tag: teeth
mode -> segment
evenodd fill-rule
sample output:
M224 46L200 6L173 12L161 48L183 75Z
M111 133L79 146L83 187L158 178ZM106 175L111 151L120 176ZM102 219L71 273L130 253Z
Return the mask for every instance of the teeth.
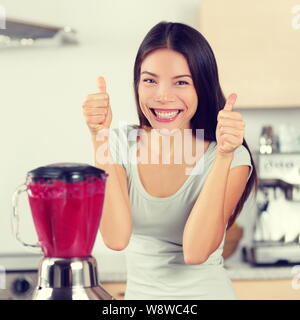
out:
M176 116L179 112L179 110L175 112L161 112L154 110L155 114L160 118L170 118Z

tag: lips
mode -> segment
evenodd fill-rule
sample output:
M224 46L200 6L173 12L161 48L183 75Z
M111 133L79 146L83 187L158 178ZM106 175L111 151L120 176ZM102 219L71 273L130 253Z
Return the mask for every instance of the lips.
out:
M154 108L150 108L152 114L156 121L163 122L169 122L175 120L179 114L184 110L176 108L174 109L170 109Z

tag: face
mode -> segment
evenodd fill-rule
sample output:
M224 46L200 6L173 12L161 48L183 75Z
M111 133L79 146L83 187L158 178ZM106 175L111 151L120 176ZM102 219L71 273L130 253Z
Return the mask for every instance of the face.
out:
M165 49L158 49L148 55L142 63L138 90L140 106L143 113L146 117L153 128L158 129L191 129L190 121L197 109L198 99L188 64L184 56L176 51Z

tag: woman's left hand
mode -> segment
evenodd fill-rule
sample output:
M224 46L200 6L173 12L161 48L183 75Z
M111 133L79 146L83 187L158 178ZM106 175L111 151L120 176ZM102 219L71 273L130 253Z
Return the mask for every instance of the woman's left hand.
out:
M223 109L218 112L216 132L217 148L217 154L221 156L233 156L233 151L237 148L243 143L245 124L242 117L241 113L232 111L237 95L234 93L229 96Z

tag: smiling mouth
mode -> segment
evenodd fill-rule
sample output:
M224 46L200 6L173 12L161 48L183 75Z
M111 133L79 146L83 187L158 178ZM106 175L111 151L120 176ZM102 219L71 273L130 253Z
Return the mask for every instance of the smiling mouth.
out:
M160 119L171 119L176 118L176 117L179 113L183 111L182 109L167 109L153 108L149 108L152 114L153 114L155 118Z

